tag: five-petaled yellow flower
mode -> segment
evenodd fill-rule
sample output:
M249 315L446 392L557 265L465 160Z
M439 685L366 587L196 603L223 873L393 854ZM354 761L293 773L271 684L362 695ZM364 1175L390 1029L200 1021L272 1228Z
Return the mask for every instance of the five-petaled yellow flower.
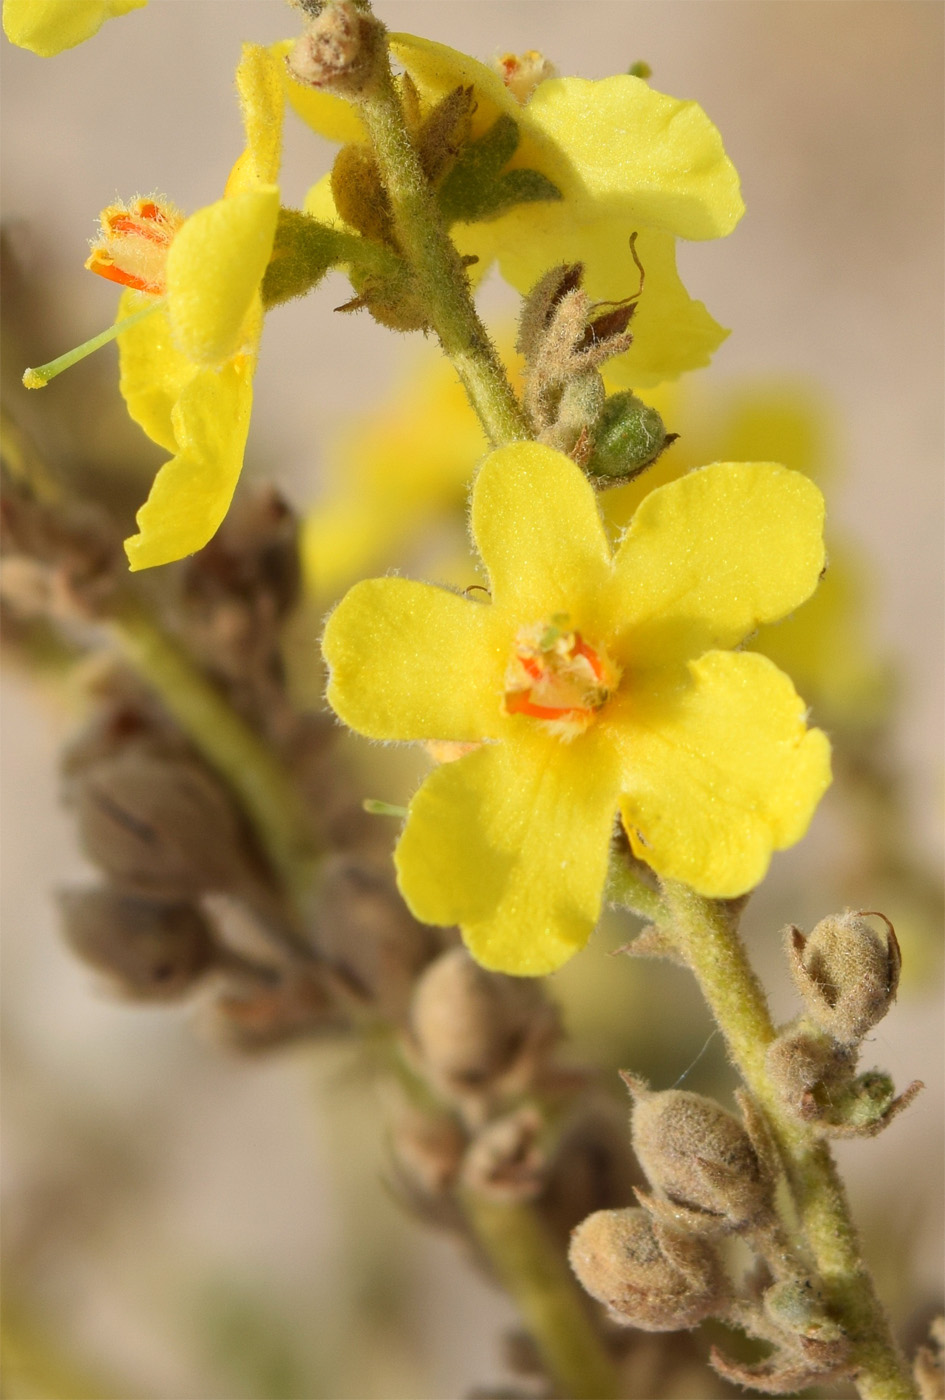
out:
M822 732L805 728L804 706L787 677L762 655L730 651L761 623L789 614L813 592L824 564L822 496L805 477L772 463L713 464L656 490L643 501L615 553L609 545L592 488L571 460L539 444L515 444L490 454L477 477L472 498L472 530L489 579L489 601L396 577L357 583L330 617L322 644L330 670L328 700L347 725L375 739L436 740L474 747L428 776L412 800L396 856L400 888L416 917L430 923L460 925L472 952L487 968L532 976L556 969L586 942L600 911L615 816L618 809L634 852L662 876L682 880L709 897L736 897L761 881L773 852L800 839L830 778L829 744Z
M119 335L120 388L131 416L154 441L174 455L158 471L148 499L137 514L139 532L124 545L133 571L177 560L199 549L213 536L227 512L242 466L252 406L252 382L263 318L260 288L271 255L279 211L278 177L285 81L280 63L263 47L247 44L236 75L248 145L230 172L224 198L185 219L171 206L155 198L108 208L102 214L102 235L86 266L126 287L119 308L119 321L140 308L144 297L164 296L164 305Z
M534 83L521 92L507 58L497 71L447 46L407 34L390 35L391 55L406 68L428 109L457 86L473 86L476 102L471 135L478 138L499 119L514 120L520 137L507 169L537 171L559 191L561 198L520 202L486 221L457 222L450 231L460 251L480 259L472 272L478 276L495 260L507 281L524 295L552 265L577 261L585 266L584 286L594 300L613 301L633 296L640 285L630 237L636 233L636 252L645 271L645 287L633 320L634 345L607 367L611 378L622 385L648 386L706 364L726 334L701 303L690 298L676 271L675 239L713 239L731 233L744 211L737 174L725 152L719 132L696 102L679 100L652 89L644 79L623 73L600 80L546 77L543 65L537 64ZM340 98L289 84L289 102L308 124L330 139L365 140L356 112ZM321 219L336 217L327 178L309 192L306 208Z

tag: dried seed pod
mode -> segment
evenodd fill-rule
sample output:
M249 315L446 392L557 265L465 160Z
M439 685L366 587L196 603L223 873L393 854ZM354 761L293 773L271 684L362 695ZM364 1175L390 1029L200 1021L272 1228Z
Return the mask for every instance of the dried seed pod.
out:
M467 1152L462 1171L462 1183L475 1193L496 1201L517 1202L533 1200L543 1186L546 1161L540 1142L543 1126L540 1114L531 1106L523 1106L514 1112L491 1122L480 1131Z
M635 1099L631 1134L634 1150L649 1180L669 1201L690 1211L706 1226L722 1231L740 1231L758 1223L771 1212L774 1186L771 1174L748 1133L737 1118L712 1100L687 1091L650 1092L642 1081L625 1074L624 1079Z
M395 888L388 862L383 865L359 857L339 856L328 859L323 868L316 918L316 942L319 949L353 987L385 1017L401 1020L406 1014L417 976L442 948L439 933L413 919Z
M64 891L59 898L66 940L81 960L108 976L118 989L129 997L142 1000L172 1000L185 994L216 961L217 951L211 926L198 909L189 904L166 903L104 887Z
M416 1047L428 1073L444 1093L461 1100L489 1093L512 1079L534 1071L558 1034L557 1015L534 980L509 977L482 969L463 948L454 948L443 954L425 970L416 987L411 1010L411 1023Z
M806 940L800 930L792 926L787 929L788 955L793 976L811 1019L841 1045L851 1045L862 1039L886 1014L896 996L902 959L893 926L884 915L866 911L850 911L821 920ZM879 931L868 919L880 918L886 927Z
M430 1199L449 1193L459 1173L467 1143L467 1137L455 1117L445 1112L426 1111L408 1103L396 1116L391 1132L390 1143L400 1185L415 1197Z
M315 17L287 56L286 63L290 75L299 83L352 100L366 93L376 79L379 62L384 58L384 27L354 0L330 0Z
M582 1222L572 1234L569 1255L571 1266L585 1290L605 1305L614 1321L648 1331L671 1331L689 1328L725 1310L729 1295L728 1284L714 1251L707 1241L695 1236L680 1234L655 1221L640 1208L598 1211Z
M786 1105L804 1122L814 1124L825 1137L872 1137L884 1129L894 1117L906 1108L923 1086L921 1081L914 1081L897 1098L891 1077L885 1072L874 1070L856 1076L857 1044L841 1045L824 1032L811 1029L802 1022L783 1030L769 1047L766 1058L767 1068Z
M330 980L318 966L301 966L284 975L235 976L227 990L216 999L210 1011L211 1030L227 1048L248 1053L262 1052L307 1037L336 1034L349 1028L347 1017L338 1005Z
M112 757L86 767L74 780L70 797L76 813L80 840L87 856L127 892L187 900L209 891L243 892L261 877L261 869L234 808L222 786L195 760L162 758L130 746Z

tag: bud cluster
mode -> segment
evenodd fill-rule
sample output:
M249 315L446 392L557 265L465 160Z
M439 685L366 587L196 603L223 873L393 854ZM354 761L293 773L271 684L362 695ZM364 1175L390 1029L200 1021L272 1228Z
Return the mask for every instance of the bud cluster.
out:
M629 328L639 295L606 307L592 304L582 285L583 266L576 264L552 268L535 286L524 301L517 345L525 360L525 405L537 440L571 456L600 488L631 480L652 464L676 436L666 433L659 414L628 391L607 397L600 369L607 360L626 351L634 340Z
M861 1137L877 1135L913 1099L922 1086L917 1080L897 1097L890 1076L879 1069L856 1074L861 1042L886 1014L896 997L901 963L899 948L892 924L881 914L851 911L823 919L807 938L793 925L786 930L786 945L793 979L805 1005L805 1014L781 1030L768 1052L768 1069L785 1103L796 1116L828 1137ZM884 927L878 929L871 919L879 919Z

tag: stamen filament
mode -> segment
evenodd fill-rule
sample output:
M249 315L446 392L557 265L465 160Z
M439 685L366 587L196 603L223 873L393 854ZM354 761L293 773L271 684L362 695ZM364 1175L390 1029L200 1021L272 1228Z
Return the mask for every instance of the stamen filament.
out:
M40 367L26 369L22 377L23 385L30 389L37 389L45 386L51 380L154 312L164 304L164 298L160 298L110 326L98 335Z

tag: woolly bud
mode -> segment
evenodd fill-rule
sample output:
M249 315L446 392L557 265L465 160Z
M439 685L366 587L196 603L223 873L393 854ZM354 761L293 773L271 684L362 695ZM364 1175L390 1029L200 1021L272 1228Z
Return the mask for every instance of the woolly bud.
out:
M164 903L104 888L65 891L59 896L65 936L76 955L97 970L106 974L123 994L141 1000L171 1000L184 994L217 959L212 931L200 911L188 904Z
M649 1331L671 1331L689 1328L724 1309L729 1289L715 1254L707 1242L695 1236L679 1234L654 1221L640 1208L598 1211L583 1221L572 1233L569 1257L572 1269L587 1292L606 1305L614 1321Z
M353 0L330 0L298 40L286 59L289 74L299 83L352 100L364 94L374 82L383 56L384 27Z
M549 1047L556 1035L557 1025L555 1014L535 981L508 977L482 969L464 949L457 948L443 954L428 967L416 985L410 1019L416 1045L429 1073L447 1093L462 1097L487 1091Z
M635 1100L632 1125L633 1148L650 1182L670 1201L704 1218L704 1223L729 1231L740 1231L755 1223L771 1210L773 1187L771 1176L743 1125L734 1116L712 1100L691 1092L674 1090L651 1094L641 1081L623 1076Z
M609 396L593 426L594 447L585 469L590 476L616 483L631 480L651 464L674 439L676 435L667 435L663 422L658 412L628 391Z
M900 953L893 926L884 915L855 910L821 920L807 939L793 926L787 930L789 960L794 980L812 1019L839 1043L846 1046L859 1041L885 1016L896 996L901 964ZM885 927L880 932L868 920L871 916L881 919Z

